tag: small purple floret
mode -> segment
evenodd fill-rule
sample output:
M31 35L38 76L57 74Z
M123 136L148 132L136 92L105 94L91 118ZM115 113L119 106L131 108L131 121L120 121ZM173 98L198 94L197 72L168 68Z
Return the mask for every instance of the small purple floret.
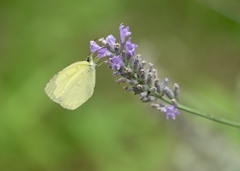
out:
M106 37L106 40L109 46L113 49L114 49L114 46L116 42L116 38L112 35L110 35Z
M105 57L109 56L108 57L112 55L110 51L105 47L100 48L97 52L98 52L98 57L100 58Z
M126 37L130 35L131 35L131 31L130 33L129 28L128 26L124 28L124 27L123 23L121 23L119 28L120 34L121 43L123 44L125 40Z
M166 118L169 119L171 117L174 121L175 119L177 114L178 116L180 113L176 108L174 105L170 105L172 106L167 106L163 108L163 112L166 113Z
M90 41L90 49L91 53L93 53L97 52L98 53L98 57L101 58L107 56L111 56L111 54L107 48L105 47L101 47L94 41Z
M120 55L119 56L115 56L112 58L110 58L112 69L115 70L113 69L119 70L121 66L124 66L124 64Z
M128 55L129 56L131 57L135 55L136 49L138 46L135 44L131 43L131 38L130 36L126 42L125 47L125 48Z
M90 49L91 53L93 53L100 49L101 47L94 41L90 41Z
M104 47L98 50L98 56L99 58L104 57L105 57L105 53L108 51L106 47Z

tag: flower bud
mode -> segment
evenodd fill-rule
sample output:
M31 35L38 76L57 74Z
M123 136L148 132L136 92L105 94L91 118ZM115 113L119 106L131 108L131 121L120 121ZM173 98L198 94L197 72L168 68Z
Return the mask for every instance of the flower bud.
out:
M141 99L143 97L145 97L149 94L147 92L144 92L140 93L140 95Z
M156 97L152 96L148 96L147 95L148 101L152 101L156 100Z
M152 85L152 81L153 83L152 78L152 73L148 73L147 82L146 82L149 87L153 86Z
M179 89L179 85L176 83L174 83L174 97L177 101L178 99L180 90Z
M156 87L152 87L148 90L152 93L153 93L157 92L157 88Z
M164 91L166 95L169 99L173 99L174 97L174 95L172 91L167 87L166 88L165 86Z
M132 88L126 86L122 87L124 88L125 92L129 92L132 91Z
M146 80L146 74L144 69L141 69L139 72L139 76L141 80L145 82Z
M120 78L115 81L118 83L124 83L129 82L129 80L125 78Z
M133 79L128 82L128 83L132 85L137 85L138 83L138 81L137 80L133 80Z
M151 106L151 107L156 108L161 107L159 106L161 105L152 103Z
M98 41L103 44L106 45L107 45L107 41L103 38L100 38Z
M145 85L138 84L137 87L139 90L143 91L147 91L148 89L149 88Z
M149 102L149 99L146 97L144 97L139 99L143 102Z
M142 68L144 68L145 67L147 62L146 61L142 61Z
M153 79L156 79L157 77L157 70L155 69L152 70Z
M153 64L151 63L149 63L150 69L149 67L149 72L152 72L153 68Z
M114 77L119 76L122 74L120 72L116 71L114 73L113 71L113 76L116 76Z
M157 92L160 94L161 94L163 90L162 89L160 81L157 77L154 81L155 87L157 88Z
M134 87L133 85L132 90L134 93L134 94L138 94L142 93L142 90L138 88L135 86Z
M135 59L133 69L134 73L138 73L139 71L139 60L137 59Z

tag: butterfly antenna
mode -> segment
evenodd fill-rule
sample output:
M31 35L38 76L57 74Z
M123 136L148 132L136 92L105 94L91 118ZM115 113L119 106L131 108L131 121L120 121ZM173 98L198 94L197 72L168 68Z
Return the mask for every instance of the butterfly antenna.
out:
M104 63L108 61L106 59L105 61L103 61L99 64L95 64L98 66L100 66Z
M101 59L97 57L95 59L94 57L94 62L95 64Z

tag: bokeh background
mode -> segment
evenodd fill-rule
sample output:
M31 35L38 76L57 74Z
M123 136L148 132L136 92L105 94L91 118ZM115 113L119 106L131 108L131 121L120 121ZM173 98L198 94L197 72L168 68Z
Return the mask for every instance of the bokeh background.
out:
M209 170L240 171L240 130L226 126L183 112L179 115L175 121L165 119L165 115L151 108L149 104L142 104L134 94L124 92L123 85L116 84L111 71L104 65L97 67L97 76L95 93L91 99L77 110L71 111L62 108L47 97L44 92L45 85L52 76L65 67L74 62L85 59L89 52L89 41L96 38L105 37L111 34L119 38L118 28L121 22L129 26L132 33L133 40L139 47L137 52L141 54L143 59L154 64L161 79L168 77L170 81L170 88L175 81L181 86L180 102L186 105L217 116L240 122L240 0L158 0L154 1L124 0L80 0L21 0L17 1L0 1L0 146L0 171L136 171L181 171L192 170L196 171Z

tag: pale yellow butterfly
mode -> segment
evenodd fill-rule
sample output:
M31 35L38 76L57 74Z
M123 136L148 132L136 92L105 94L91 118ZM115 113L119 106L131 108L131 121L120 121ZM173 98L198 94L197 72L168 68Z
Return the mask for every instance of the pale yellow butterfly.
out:
M49 81L46 85L45 90L46 94L55 102L58 103L64 108L71 110L73 110L77 108L87 101L93 94L95 85L95 67L96 65L92 57L92 55L91 55L85 60L87 61L80 61L72 64L61 71L57 74L51 79Z

